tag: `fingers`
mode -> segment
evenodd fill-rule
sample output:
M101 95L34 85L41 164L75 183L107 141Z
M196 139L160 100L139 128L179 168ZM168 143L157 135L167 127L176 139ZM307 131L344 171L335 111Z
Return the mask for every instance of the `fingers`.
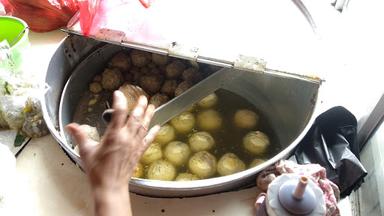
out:
M148 102L146 97L144 96L140 96L138 102L136 106L133 110L128 120L127 125L128 128L130 132L134 133L132 134L137 134L137 133L141 126L142 128L142 124L144 113L147 107Z
M124 126L126 122L126 120L128 113L127 106L127 102L126 98L122 92L120 91L115 91L113 95L113 105L112 105L114 110L110 124L112 128L118 128Z
M144 144L145 148L151 143L152 143L160 129L160 126L158 125L156 125L150 129L144 139Z
M67 124L66 129L71 135L75 140L76 143L79 147L80 155L82 156L87 154L96 143L95 141L89 139L84 129L79 125L75 123L72 123L68 125Z
M152 118L155 112L155 106L151 104L151 105L148 106L145 112L142 123L141 123L142 125L138 132L138 134L140 137L144 137L147 134L149 125Z

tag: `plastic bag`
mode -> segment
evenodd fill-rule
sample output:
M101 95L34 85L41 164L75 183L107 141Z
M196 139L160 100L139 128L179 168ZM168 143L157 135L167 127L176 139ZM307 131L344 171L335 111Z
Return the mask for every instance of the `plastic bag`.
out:
M36 0L32 1L28 0L0 0L0 2L5 9L7 15L10 15L18 17L26 21L29 26L31 30L38 32L44 32L53 30L57 29L66 25L67 23L78 10L78 5L77 0Z
M359 161L359 147L355 141L356 136L357 124L356 117L343 107L335 107L318 116L314 124L304 138L300 143L295 151L294 156L290 158L300 164L316 163L326 168L328 178L340 188L340 192L341 197L348 196L353 190L358 188L363 181L363 178L367 175L367 171Z

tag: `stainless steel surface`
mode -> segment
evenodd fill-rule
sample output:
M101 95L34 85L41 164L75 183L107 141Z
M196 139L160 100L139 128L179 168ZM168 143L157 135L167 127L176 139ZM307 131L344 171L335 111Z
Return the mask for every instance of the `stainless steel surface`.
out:
M265 114L283 148L283 150L265 163L256 167L228 176L189 182L170 182L140 179L132 179L130 189L134 192L146 195L165 197L177 197L194 196L231 190L254 183L255 174L277 161L288 156L308 130L315 117L317 100L320 85L320 81L311 81L307 79L295 76L290 76L286 73L280 73L267 68L264 73L225 69L224 70L240 76L234 76L231 82L222 83L222 88L229 90L246 98ZM71 121L71 114L80 94L86 87L85 83L92 78L95 73L102 68L111 55L123 48L113 45L97 46L93 49L78 49L77 55L84 58L78 58L77 67L75 61L68 61L64 51L69 40L76 41L71 36L65 40L52 58L46 80L48 87L43 104L43 111L44 117L52 134L72 160L81 166L81 160L71 147L62 132L63 128L58 129L58 113L63 125ZM71 80L78 84L66 89L67 94L63 95L61 106L59 109L60 95L72 72ZM175 98L170 104L174 102L179 98ZM79 69L81 72L76 73Z
M321 52L322 46L317 46L318 38L314 31L322 26L313 19L310 1L292 0L281 1L275 0L262 0L226 1L214 0L210 1L198 0L172 1L166 0L156 2L146 9L135 2L124 2L124 4L110 5L106 16L102 24L91 31L89 36L98 40L138 49L165 54L186 59L192 59L198 62L210 62L217 65L232 67L237 58L242 55L255 57L266 60L272 69L279 71L290 71L297 75L304 76L308 79L312 79L320 71L315 71L322 65L318 59L324 59ZM76 24L68 27L66 31L75 34L82 34L79 22L72 22Z

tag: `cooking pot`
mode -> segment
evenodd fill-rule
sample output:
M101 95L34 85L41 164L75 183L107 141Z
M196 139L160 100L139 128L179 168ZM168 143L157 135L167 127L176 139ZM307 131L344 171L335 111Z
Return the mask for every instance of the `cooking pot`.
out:
M100 71L114 54L122 50L129 48L164 54L193 61L221 66L221 70L225 70L230 73L236 74L236 78L222 85L221 88L231 91L245 98L259 109L265 116L274 131L282 150L267 161L255 167L232 175L188 182L172 182L133 178L130 182L130 190L138 194L160 197L181 197L203 195L237 189L255 184L255 175L263 169L281 159L287 158L309 129L318 112L319 96L321 83L321 79L311 75L289 71L288 67L273 69L268 66L268 59L253 58L248 55L233 55L232 50L225 58L222 49L211 55L206 53L200 55L196 50L187 45L169 40L168 46L160 45L160 41L136 41L132 38L116 39L116 32L110 30L111 34L106 36L104 28L103 35L95 34L91 38L82 36L79 30L74 27L65 30L70 33L63 41L52 57L48 69L45 82L47 87L42 105L43 109L43 114L49 129L53 136L72 160L81 167L82 163L78 154L74 151L69 139L63 130L64 125L72 121L74 111L82 93L87 89L87 85L96 73ZM163 106L173 103L175 98ZM192 88L200 88L198 84ZM307 23L306 28L312 25Z

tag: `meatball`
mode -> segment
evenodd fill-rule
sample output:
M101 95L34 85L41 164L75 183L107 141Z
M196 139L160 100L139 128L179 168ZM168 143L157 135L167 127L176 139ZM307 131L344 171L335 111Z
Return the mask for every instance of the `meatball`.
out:
M143 177L144 173L144 168L142 164L141 163L137 163L137 164L132 175L132 177L140 178Z
M154 95L150 98L149 103L149 104L153 104L156 108L159 107L169 101L169 97L167 95L159 93L158 93Z
M152 143L146 150L143 154L140 160L143 164L149 164L162 158L163 157L162 148L161 150L161 145L158 143Z
M136 104L138 99L141 95L148 97L148 96L140 87L128 84L124 84L119 88L119 92L120 91L123 93L127 100L127 107L128 113L132 111Z
M166 70L165 73L167 78L170 79L175 79L179 78L183 71L184 71L185 67L185 65L179 60L174 60L174 61L166 66Z
M152 57L152 62L156 64L157 65L161 65L159 66L166 65L168 61L168 56L165 55L155 54L153 52Z
M263 159L259 159L257 158L253 160L252 161L249 166L250 168L255 167L265 162L265 160Z
M202 79L202 75L200 74L196 68L192 67L189 68L183 71L182 75L182 79L185 81L188 81L192 83L195 83L201 80Z
M166 159L174 165L177 166L183 166L188 160L191 153L189 146L185 143L178 141L174 141L169 143L168 143L164 150L164 155Z
M197 123L200 129L206 131L214 131L220 129L223 121L222 118L218 112L212 109L208 109L200 112L197 117Z
M137 67L142 67L146 65L150 62L151 58L151 54L143 51L136 50L132 50L130 54L131 60L133 65Z
M234 116L234 120L233 120L236 127L244 129L252 129L256 127L259 120L259 116L254 112L250 110L246 109L237 110Z
M129 55L124 52L119 52L119 53L113 56L111 60L110 60L108 64L110 68L117 68L122 71L127 71L130 69L131 65L131 61Z
M199 180L199 179L196 175L189 173L181 173L176 177L175 181L186 181Z
M101 83L97 82L93 82L89 84L89 89L91 92L96 94L101 92L102 91L102 87Z
M215 93L211 93L213 94L210 94L201 100L197 103L200 108L204 108L205 109L214 107L217 103L218 102L218 98L216 94Z
M174 94L176 95L174 96L178 96L180 95L191 87L193 86L193 84L187 81L184 81L180 83L175 90Z
M220 158L217 165L217 169L218 173L222 176L230 175L231 174L245 170L245 166L246 167L243 161L238 158L235 154L231 153L226 153Z
M176 80L166 80L161 88L161 90L160 91L165 94L171 97L173 97L175 93L175 91L178 85Z
M193 128L195 124L195 118L193 114L189 112L184 112L179 115L175 117L171 120L171 124L175 129L178 132L184 134L189 133Z
M141 87L147 92L151 94L155 94L156 93L160 90L162 82L161 77L157 75L145 75L140 78L140 82L139 82Z
M266 152L267 149L270 144L270 142L268 136L262 132L258 131L250 131L243 139L243 146L246 150L254 155L261 155Z
M212 177L216 172L217 163L216 165L216 159L213 155L206 151L201 151L196 153L190 158L190 159L188 163L189 170L200 178L202 179Z
M147 178L149 179L160 180L171 181L175 178L176 174L176 168L169 162L165 160L159 160L150 164L150 165L147 171Z
M212 149L215 144L215 141L213 137L207 132L197 132L191 135L188 141L192 151L194 152L203 151L207 151L211 149Z
M121 84L123 83L124 79L124 78L121 72L117 69L112 69L106 68L102 74L102 85L104 89L109 90L114 90L118 89Z
M155 138L155 142L157 142L161 144L162 145L164 145L174 140L176 136L175 129L171 126L168 124L166 124L162 126L161 127Z

